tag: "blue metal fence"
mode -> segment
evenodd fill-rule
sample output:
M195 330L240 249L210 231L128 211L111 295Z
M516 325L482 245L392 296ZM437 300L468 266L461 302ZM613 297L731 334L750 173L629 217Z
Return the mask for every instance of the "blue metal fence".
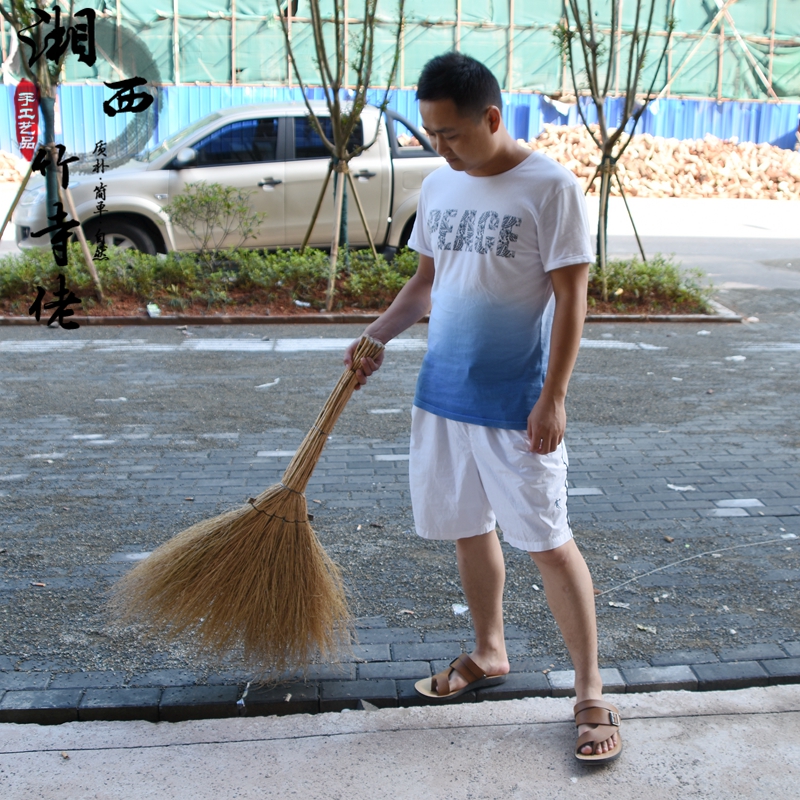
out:
M727 101L718 103L713 100L662 98L642 115L637 131L681 139L701 138L707 133L723 139L737 138L741 141L766 142L788 149L795 147L800 111L800 103L779 103ZM149 144L153 146L205 115L224 107L256 103L302 101L299 89L287 87L181 85L163 87L161 107L156 111L155 132ZM111 140L122 133L129 119L123 114L110 119L102 112L102 102L110 92L102 85L71 84L59 86L59 105L61 113L61 133L55 137L71 153L90 153L99 139ZM576 106L564 106L538 94L504 93L504 116L507 127L515 138L529 139L539 134L545 123L579 125L580 121ZM18 154L15 136L13 106L14 86L7 86L0 94L0 149ZM414 122L420 123L414 90L396 90L391 97L391 107ZM624 98L612 98L607 101L606 112L611 125L618 119ZM586 112L590 121L594 119L593 106L584 99ZM374 101L382 97L381 91L370 92L370 99ZM312 96L322 100L321 90L312 90Z

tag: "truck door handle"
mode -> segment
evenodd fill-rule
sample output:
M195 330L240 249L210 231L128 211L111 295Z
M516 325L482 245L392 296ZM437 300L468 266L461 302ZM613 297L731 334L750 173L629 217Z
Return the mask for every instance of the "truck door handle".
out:
M365 170L361 170L356 176L360 180L367 180L371 178L376 176L376 173Z
M264 186L274 187L282 183L282 180L277 180L271 177L269 177L258 183L258 186L263 188Z

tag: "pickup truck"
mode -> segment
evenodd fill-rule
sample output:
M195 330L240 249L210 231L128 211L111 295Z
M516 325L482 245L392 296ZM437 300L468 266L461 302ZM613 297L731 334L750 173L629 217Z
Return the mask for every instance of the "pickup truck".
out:
M329 155L310 121L304 104L250 104L216 111L121 166L101 174L71 173L69 187L88 240L93 241L99 229L105 234L105 243L153 254L194 248L186 232L172 224L162 208L189 184L201 181L235 187L248 193L253 210L267 214L253 238L243 244L252 248L289 248L301 245L328 169ZM416 126L392 111L366 106L351 141L357 144L371 141L378 125L376 142L349 163L375 243L389 255L407 243L415 216L423 177L445 163ZM44 178L35 174L12 216L19 248L49 247L48 235L33 238L30 233L48 227ZM332 180L308 245L330 247L333 212ZM348 237L352 247L369 244L354 202L348 204ZM97 218L95 185L106 183L106 205L101 219ZM326 106L313 105L327 136L331 136ZM240 238L235 231L223 242L223 247L237 244Z

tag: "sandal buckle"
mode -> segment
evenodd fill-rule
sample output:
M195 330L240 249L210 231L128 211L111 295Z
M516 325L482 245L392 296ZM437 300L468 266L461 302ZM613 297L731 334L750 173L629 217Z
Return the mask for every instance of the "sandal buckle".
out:
M609 711L609 724L615 727L620 727L620 715L617 713Z

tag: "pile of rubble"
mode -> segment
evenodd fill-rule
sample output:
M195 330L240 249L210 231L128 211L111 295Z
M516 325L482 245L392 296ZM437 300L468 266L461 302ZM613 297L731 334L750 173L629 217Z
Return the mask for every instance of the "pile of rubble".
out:
M28 162L4 151L0 150L0 183L13 182L20 182L24 176L28 166Z
M692 140L669 139L648 134L635 134L616 167L627 197L649 197L787 199L800 200L800 153L765 144L721 140L709 135L702 139ZM575 173L585 187L601 161L600 151L585 128L548 125L539 137L527 143L520 143L545 153ZM593 183L589 194L599 194L600 179ZM618 186L612 181L612 195L620 195Z
M710 135L698 140L679 140L653 136L649 134L635 134L617 165L618 175L629 197L649 197L787 199L800 200L800 153L765 144L721 140ZM534 150L541 150L571 170L587 186L600 162L600 151L583 125L573 127L545 125L545 130L531 142L518 141ZM28 166L25 161L0 150L0 182L19 182ZM600 180L595 180L588 194L599 194ZM612 195L620 195L618 186L612 181Z

